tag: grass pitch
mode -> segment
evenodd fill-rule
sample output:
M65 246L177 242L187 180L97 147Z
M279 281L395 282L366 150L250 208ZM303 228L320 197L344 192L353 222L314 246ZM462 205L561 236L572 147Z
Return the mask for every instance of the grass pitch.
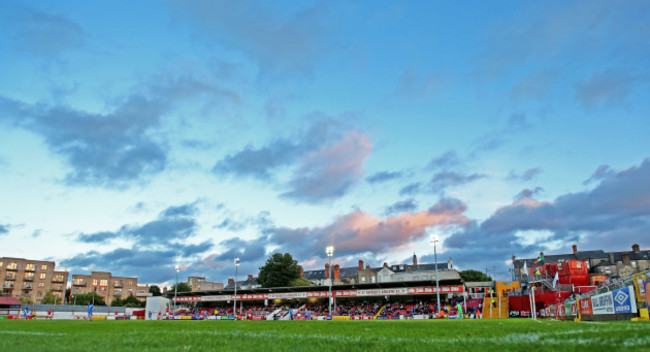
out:
M505 319L501 320L469 320L351 321L91 321L22 321L0 320L0 351L186 351L330 351L541 351L601 351L628 350L650 351L650 322L612 322L602 323L546 321L537 322L526 319Z

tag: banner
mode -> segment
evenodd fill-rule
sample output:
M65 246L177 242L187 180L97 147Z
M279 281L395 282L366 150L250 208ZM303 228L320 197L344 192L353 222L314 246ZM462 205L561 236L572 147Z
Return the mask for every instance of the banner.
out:
M586 299L581 299L579 302L580 308L579 306L580 314L583 315L593 315L593 312L590 298L584 298Z
M172 300L179 302L195 302L230 301L235 299L244 301L251 300L286 299L319 298L324 298L329 296L328 291L316 291L314 292L291 292L279 293L257 294L225 295L193 296L178 297ZM436 287L415 287L413 288L368 289L360 290L341 290L332 292L332 297L379 296L406 295L434 294L438 292ZM464 292L464 288L461 284L456 286L440 286L440 293L459 293Z
M648 278L644 271L643 273L638 273L633 276L634 283L637 302L641 303L646 301L646 291L643 284Z
M616 314L629 313L637 313L636 298L635 300L634 287L632 286L628 286L626 287L614 290L612 293L614 301L615 312Z
M648 292L650 289L650 281L646 281L643 283L643 287L646 294L646 299L647 307L650 308L650 295Z
M565 314L563 315L568 316L572 316L573 314L572 307L571 309L572 302L568 302L566 300L564 304ZM575 303L574 301L573 303Z
M335 316L331 318L333 319L331 320L350 320L350 316Z
M594 315L615 314L613 297L611 292L606 292L608 293L599 294L591 297L592 309Z

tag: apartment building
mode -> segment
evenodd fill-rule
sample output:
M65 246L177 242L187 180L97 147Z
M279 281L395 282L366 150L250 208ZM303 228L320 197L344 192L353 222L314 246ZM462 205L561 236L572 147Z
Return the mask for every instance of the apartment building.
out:
M63 300L68 280L69 273L65 271L55 271L55 261L43 261L20 258L0 257L0 282L3 294L17 298L32 298L34 302L39 303L46 293L51 290L59 297Z
M224 288L224 283L210 282L206 281L205 277L193 276L189 276L187 281L187 285L191 287L192 292L199 291L220 290Z
M89 275L72 275L72 294L82 294L94 292L104 297L107 304L115 298L126 299L131 293L135 296L138 292L137 277L113 277L110 272L104 272L94 271Z

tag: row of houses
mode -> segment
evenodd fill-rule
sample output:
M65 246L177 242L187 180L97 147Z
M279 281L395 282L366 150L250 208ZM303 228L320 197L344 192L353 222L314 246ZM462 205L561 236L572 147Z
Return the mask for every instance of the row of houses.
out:
M540 258L543 257L544 261L533 259L535 258L522 259L518 259L514 256L512 257L516 279L524 278L532 272L534 268L546 264L576 260L582 260L586 263L589 273L593 275L599 275L610 278L627 277L640 272L650 269L650 250L641 250L639 244L633 244L630 251L614 251L608 252L601 250L597 250L579 251L576 244L572 246L572 253L562 254L544 254L544 252L540 252ZM524 263L529 270L528 274L523 272Z
M3 296L8 296L18 298L28 298L39 304L46 293L52 291L54 295L64 300L65 296L65 291L68 286L69 278L69 272L55 269L56 262L52 261L46 261L7 257L0 257L0 282ZM110 272L93 271L90 275L72 275L71 290L72 295L95 292L104 297L108 301L118 298L123 299L133 295L143 302L150 294L148 285L139 285L137 277L120 277L112 276Z
M330 266L327 262L322 269L301 271L301 277L318 286L339 285L349 285L404 282L421 281L432 281L436 279L436 270L437 268L439 280L460 280L460 276L458 272L454 267L452 257L445 263L436 263L418 264L417 256L414 253L412 264L398 264L390 265L384 261L382 266L376 267L372 267L360 259L357 266L341 267L337 264ZM254 289L262 287L253 275L249 275L245 280L238 280L236 284L238 289ZM235 280L230 278L227 285L224 289L232 291L235 287Z

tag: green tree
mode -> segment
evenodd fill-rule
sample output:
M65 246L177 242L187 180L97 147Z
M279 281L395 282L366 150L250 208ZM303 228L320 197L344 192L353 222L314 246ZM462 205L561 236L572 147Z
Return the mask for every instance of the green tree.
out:
M157 285L153 285L149 287L149 292L152 293L152 296L160 296L162 295L160 287L157 286Z
M67 288L65 291L64 298L65 296L65 300L69 305L71 302L71 288Z
M49 290L42 299L41 302L43 304L61 304L62 300L59 296L55 294L53 290Z
M72 303L78 305L88 305L94 302L94 305L99 306L105 306L106 304L103 297L95 292L91 292L84 294L77 294L71 297Z
M111 301L110 305L113 306L119 307L124 306L124 302L123 301L120 297L116 297Z
M135 308L144 307L144 302L139 301L133 294L130 294L127 298L123 300L124 306L124 307L128 307Z
M469 269L470 270L466 270L459 272L459 273L461 277L464 282L479 282L492 281L492 278L484 273L480 271Z
M20 303L27 304L32 304L34 303L33 299L25 297L21 298L19 298Z
M292 287L305 286L310 286L313 284L308 280L304 278L300 277L290 281L288 286Z
M183 292L191 292L191 288L187 283L183 282L179 283L178 284L178 293ZM168 292L168 296L170 293L172 297L174 294L176 285L172 285L171 289Z
M285 287L289 286L290 282L300 277L301 268L289 253L282 254L278 253L274 253L271 257L268 258L264 266L260 267L260 273L257 280L260 285L265 288L276 287Z

